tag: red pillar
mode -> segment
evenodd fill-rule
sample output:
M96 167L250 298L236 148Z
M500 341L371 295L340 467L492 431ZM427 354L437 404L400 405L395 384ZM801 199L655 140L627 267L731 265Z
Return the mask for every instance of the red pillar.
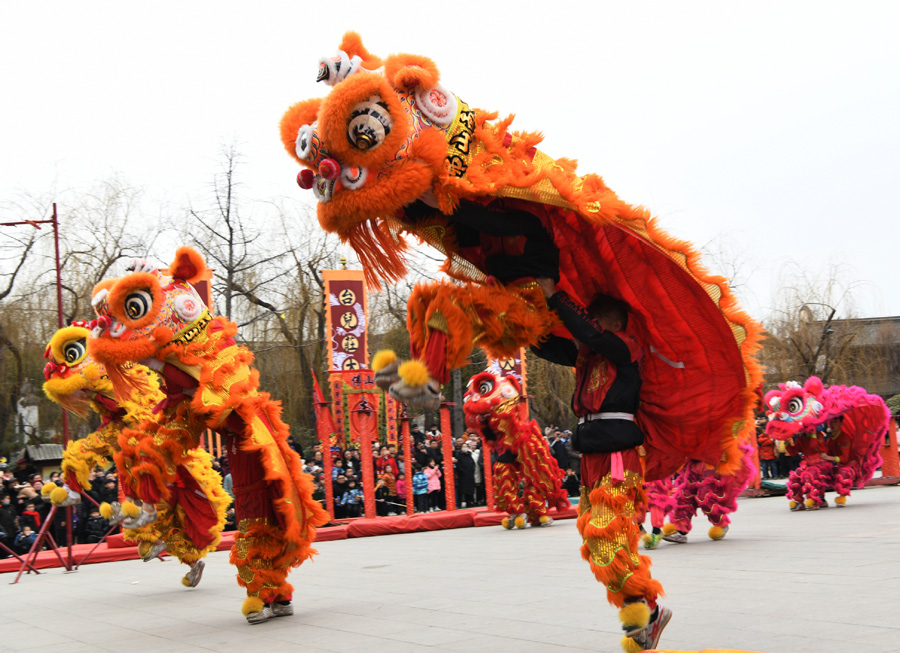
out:
M404 464L406 514L409 516L415 512L412 478L414 473L412 462L410 435L409 418L404 407L401 422L401 428L402 452Z
M451 511L456 510L453 446L452 442L453 436L451 428L450 411L450 406L455 404L446 403L442 403L440 409L441 426L443 459L443 471L445 483L445 499L447 511Z
M892 417L889 421L889 426L886 440L883 444L880 451L883 460L882 473L882 477L900 477L900 456L898 456L897 427L897 418Z
M486 502L487 509L491 511L495 511L494 498L493 483L492 454L493 448L490 442L483 438L482 451L484 467L484 475Z
M374 492L375 484L375 478L373 458L372 436L371 432L360 433L360 453L362 460L362 467L365 518L374 518L376 515L376 508Z
M333 465L331 449L330 435L324 434L320 434L319 442L320 442L323 455L323 464L327 510L332 521L335 517L334 510L334 492L332 475L333 471Z

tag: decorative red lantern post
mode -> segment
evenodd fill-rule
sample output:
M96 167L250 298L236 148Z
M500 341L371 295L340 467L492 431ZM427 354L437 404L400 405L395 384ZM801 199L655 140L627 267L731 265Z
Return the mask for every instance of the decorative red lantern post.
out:
M374 491L375 485L372 439L377 432L375 426L376 411L369 402L362 398L356 404L351 411L351 427L359 439L362 462L363 487L364 499L365 517L374 518L376 514L376 507Z
M456 511L455 482L452 434L450 415L450 407L457 404L442 402L440 408L441 434L441 443L443 455L443 471L445 483L445 503L447 511Z
M409 516L415 512L412 477L414 473L412 463L410 426L409 425L410 419L408 413L407 406L401 402L400 407L401 435L405 480L405 491L406 513Z

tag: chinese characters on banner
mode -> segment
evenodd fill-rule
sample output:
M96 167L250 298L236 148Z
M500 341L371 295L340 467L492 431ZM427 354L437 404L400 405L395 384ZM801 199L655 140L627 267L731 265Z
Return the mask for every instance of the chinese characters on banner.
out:
M366 336L367 318L366 289L362 271L354 270L327 270L322 272L325 285L327 330L329 338L329 372L361 370L368 367L368 354Z
M517 356L511 358L500 360L491 360L488 367L488 370L499 376L513 376L519 383L521 387L523 395L527 394L527 384L526 373L525 352L524 348L520 348Z

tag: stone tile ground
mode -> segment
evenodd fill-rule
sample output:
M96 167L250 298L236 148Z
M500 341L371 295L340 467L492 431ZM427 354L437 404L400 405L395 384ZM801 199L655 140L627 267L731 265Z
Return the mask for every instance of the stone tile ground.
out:
M225 552L210 555L201 586L190 591L178 582L184 571L174 560L148 563L129 561L85 566L75 574L56 570L9 585L15 574L0 575L0 640L3 650L78 653L104 651L152 652L157 651L387 651L619 651L616 615L578 554L579 539L573 519L545 528L510 533L498 528L473 528L320 543L320 556L293 573L296 615L253 626L246 624L239 612L242 598ZM790 514L783 498L743 499L727 539L714 543L706 537L707 523L699 519L687 545L662 544L653 554L655 575L664 583L674 616L661 643L667 648L689 650L717 647L774 653L900 652L900 488L883 487L854 492L847 508Z

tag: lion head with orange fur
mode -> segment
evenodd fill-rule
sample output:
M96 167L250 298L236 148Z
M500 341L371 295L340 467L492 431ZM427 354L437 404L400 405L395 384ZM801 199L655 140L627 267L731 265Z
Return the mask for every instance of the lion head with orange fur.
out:
M91 322L92 338L88 341L89 353L104 365L118 396L129 396L138 381L124 372L133 362L144 362L153 368L181 342L210 319L209 311L192 283L204 278L206 266L201 254L186 246L178 249L174 260L166 272L143 261L136 262L130 274L117 279L105 280L95 287L91 301L98 318Z

